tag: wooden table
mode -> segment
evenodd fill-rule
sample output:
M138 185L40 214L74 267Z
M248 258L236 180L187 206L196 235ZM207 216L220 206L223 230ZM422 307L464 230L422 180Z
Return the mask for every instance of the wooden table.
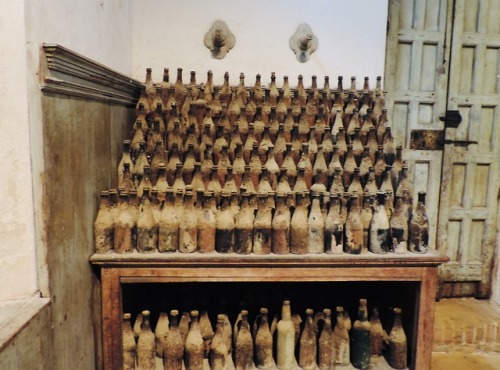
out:
M201 254L163 253L141 254L136 252L129 254L94 254L90 259L92 264L99 267L101 271L103 345L104 369L121 369L121 361L122 285L136 283L220 282L397 282L417 282L415 313L416 341L411 369L430 370L434 316L434 304L436 295L438 272L437 267L449 259L434 251L422 255L410 253L402 255L377 255L370 253L359 255L269 255Z

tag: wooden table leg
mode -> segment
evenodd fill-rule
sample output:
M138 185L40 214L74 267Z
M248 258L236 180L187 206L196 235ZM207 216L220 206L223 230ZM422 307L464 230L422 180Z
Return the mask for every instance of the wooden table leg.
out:
M121 329L121 319L122 315L121 310L121 287L118 269L108 268L103 268L101 274L102 298L103 345L104 367L107 370L122 369L122 352Z
M426 370L431 369L432 347L433 330L435 309L435 303L437 284L437 268L431 267L427 267L423 269L418 306L418 326L415 365L415 370Z

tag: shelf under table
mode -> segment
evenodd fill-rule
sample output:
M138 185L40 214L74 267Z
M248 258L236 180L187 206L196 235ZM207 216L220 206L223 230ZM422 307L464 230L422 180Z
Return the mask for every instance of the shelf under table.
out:
M142 254L135 252L127 254L94 254L89 261L101 271L103 333L103 349L105 369L118 369L121 365L122 284L143 283L222 282L371 282L417 282L415 317L416 335L412 369L430 369L434 315L434 304L437 286L437 267L449 259L435 251L431 251L425 254L415 254L411 253L379 255L371 253L356 255L341 254L337 255L292 255L247 255L210 253L206 254L161 253Z

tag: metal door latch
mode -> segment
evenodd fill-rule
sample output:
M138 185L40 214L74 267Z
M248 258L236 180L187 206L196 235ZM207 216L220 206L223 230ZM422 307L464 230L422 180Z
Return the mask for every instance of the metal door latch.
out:
M445 128L457 128L462 121L462 118L459 111L457 110L447 110L444 116L440 116L439 119L445 123Z

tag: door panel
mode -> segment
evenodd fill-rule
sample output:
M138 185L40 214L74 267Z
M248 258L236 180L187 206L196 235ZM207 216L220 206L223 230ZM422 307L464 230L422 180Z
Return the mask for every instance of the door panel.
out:
M447 78L447 52L445 48L446 10L447 2L443 0L392 0L389 4L389 22L384 86L387 91L386 104L390 114L390 121L396 143L404 148L404 159L408 164L415 194L419 191L426 191L430 226L430 242L431 248L435 247L437 227L442 155L442 150L410 150L410 134L412 130L443 130L443 124L438 117L445 111ZM415 206L418 199L414 196Z
M500 97L499 93L500 67L500 46L499 19L500 0L456 0L455 21L452 32L450 83L448 102L449 109L458 109L463 119L458 128L447 128L445 134L447 140L471 141L472 143L446 144L444 148L443 163L443 180L441 186L441 199L438 230L438 249L450 257L451 262L441 268L441 280L454 283L442 291L442 296L473 295L480 297L489 297L491 285L492 260L495 247L499 182L500 139L499 133L500 119ZM470 282L460 286L460 282Z
M486 297L490 294L492 261L495 245L500 174L500 0L391 0L389 4L389 22L386 51L385 87L393 132L397 142L405 148L404 159L408 162L414 183L415 192L423 190L428 193L427 202L431 232L431 245L450 257L450 262L440 269L441 296L473 296ZM444 150L410 150L411 130L444 130L447 141L463 141L458 144L444 144ZM439 119L448 109L460 111L462 122L457 128L446 128ZM474 141L470 145L463 142Z

